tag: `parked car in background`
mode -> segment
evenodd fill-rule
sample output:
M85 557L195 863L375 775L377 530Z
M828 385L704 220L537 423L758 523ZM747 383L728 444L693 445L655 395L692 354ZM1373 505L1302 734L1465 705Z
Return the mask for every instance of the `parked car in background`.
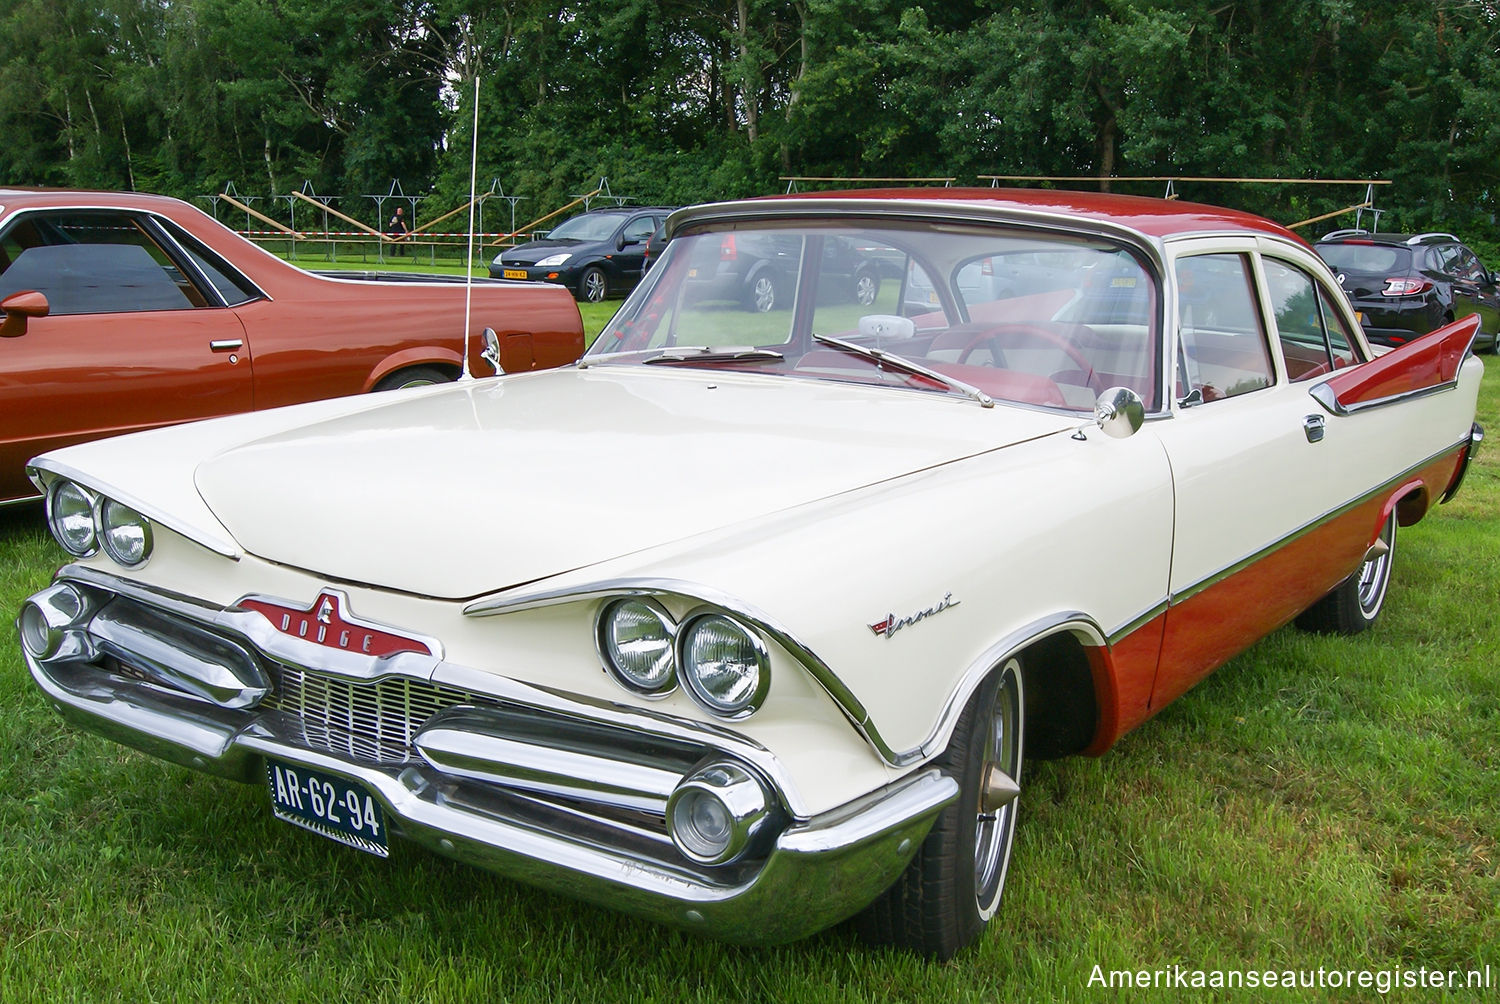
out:
M746 310L760 313L790 308L800 253L800 241L794 236L769 232L725 233L714 247L700 242L696 245L696 256L688 274L689 294L695 302L718 301L739 304ZM825 242L822 248L826 278L819 292L822 296L868 306L875 304L883 280L882 259L876 249L860 247L856 240L840 237Z
M71 443L179 422L357 393L451 380L459 375L464 351L465 289L450 278L406 276L398 283L313 275L268 254L181 200L125 193L0 189L0 310L5 314L0 341L0 503L36 497L23 465L33 455ZM584 349L577 306L555 290L514 283L483 283L473 289L471 336L491 326L498 334L510 368L526 369L571 363ZM470 361L473 372L488 374L475 338Z
M543 237L503 251L493 259L489 269L492 277L554 283L568 287L580 301L597 302L626 292L635 286L643 272L648 238L661 227L671 207L630 207L593 210L570 218Z
M647 239L643 259L643 272L648 271L663 251L666 243L665 224L665 219Z
M1031 759L1100 753L1259 637L1287 623L1340 634L1369 629L1386 603L1398 533L1457 492L1481 434L1473 421L1483 366L1470 354L1474 318L1375 358L1329 270L1291 231L1248 214L1176 202L1073 192L928 189L824 194L703 206L674 213L666 252L575 367L247 415L57 451L33 462L53 533L71 559L19 613L20 637L33 681L66 719L184 766L263 786L269 810L290 823L380 856L396 835L451 857L668 924L747 943L791 940L853 916L864 937L945 958L972 942L999 910ZM703 296L704 268L730 250L772 262L794 310L748 311ZM883 301L916 304L917 317L865 305L851 285L862 255L936 292L936 305L893 288ZM1003 289L967 271L988 259L1018 283Z
M1450 233L1376 234L1361 230L1341 230L1323 237L1314 248L1336 273L1369 339L1381 345L1399 345L1454 320L1476 313L1480 318L1480 333L1475 346L1495 351L1500 324L1500 279Z

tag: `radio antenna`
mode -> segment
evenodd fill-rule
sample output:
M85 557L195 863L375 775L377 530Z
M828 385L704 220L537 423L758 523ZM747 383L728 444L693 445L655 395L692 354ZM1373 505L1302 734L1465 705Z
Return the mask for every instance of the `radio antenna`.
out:
M473 380L469 364L469 359L474 243L474 208L476 197L476 186L480 80L476 61L474 85L474 106L471 151L470 197L468 209L468 236L466 256L465 301L462 360L460 381Z

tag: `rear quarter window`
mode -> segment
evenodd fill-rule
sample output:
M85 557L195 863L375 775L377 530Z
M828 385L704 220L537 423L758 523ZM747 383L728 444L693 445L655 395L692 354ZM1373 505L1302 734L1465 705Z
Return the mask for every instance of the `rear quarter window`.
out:
M1410 251L1404 248L1377 245L1331 244L1317 246L1317 253L1336 271L1345 271L1361 273L1393 273L1405 271L1410 268Z

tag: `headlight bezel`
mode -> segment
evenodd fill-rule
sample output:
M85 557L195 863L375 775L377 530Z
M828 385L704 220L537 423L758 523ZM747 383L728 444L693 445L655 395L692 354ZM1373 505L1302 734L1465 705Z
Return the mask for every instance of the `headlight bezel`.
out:
M563 252L547 256L537 261L533 267L555 268L564 264L574 256L572 252Z
M598 655L609 676L618 684L635 695L655 700L663 698L676 691L679 681L677 657L677 621L660 601L650 596L628 595L611 598L600 607L595 619L595 644ZM662 626L666 644L665 653L668 663L662 682L653 686L646 684L624 668L614 654L617 645L612 645L610 634L614 615L628 605L640 605Z
M45 497L45 514L49 530L54 539L69 554L79 558L91 557L100 550L100 543L97 522L94 515L100 496L69 478L59 478L48 485ZM77 493L81 507L71 518L75 518L80 514L86 514L88 537L87 545L76 546L70 542L69 537L60 527L60 520L65 517L59 516L59 496L70 490Z
M731 612L718 607L704 605L690 611L679 624L675 654L678 674L684 687L701 707L718 717L729 720L737 720L751 715L763 705L770 686L770 652L760 633ZM734 701L726 701L710 692L701 672L689 660L689 648L694 638L694 632L702 628L707 622L716 620L728 625L743 636L748 645L756 673L754 683L746 695Z
M45 517L51 537L72 557L83 559L90 558L102 552L119 566L129 569L139 569L149 560L154 550L154 521L136 507L67 477L57 477L46 484L44 497ZM109 530L117 530L127 525L138 526L140 537L139 556L118 546L106 529L106 509L113 513L116 508L130 518L110 524ZM87 542L77 532L71 535L63 530L63 519L73 520L75 530L87 529ZM62 515L65 504L72 507L72 513Z

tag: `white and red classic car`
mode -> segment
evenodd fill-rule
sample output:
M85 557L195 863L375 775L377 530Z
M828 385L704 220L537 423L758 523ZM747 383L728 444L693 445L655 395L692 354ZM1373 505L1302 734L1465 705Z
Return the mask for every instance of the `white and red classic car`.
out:
M928 190L858 192L701 206L674 213L667 252L576 367L302 405L72 447L32 461L54 536L74 558L19 613L19 633L35 682L66 719L179 764L265 786L271 810L291 823L380 855L396 836L481 867L675 925L749 943L792 939L855 915L868 937L945 958L973 940L998 909L1030 758L1099 753L1237 652L1291 619L1314 630L1358 632L1376 620L1386 595L1397 531L1455 493L1481 434L1473 419L1481 371L1468 318L1376 358L1328 270L1296 235L1259 217L1173 202L1061 193ZM775 309L751 312L709 280L722 257L766 231L786 248L786 285ZM849 293L848 252L875 264L885 279L869 303Z

